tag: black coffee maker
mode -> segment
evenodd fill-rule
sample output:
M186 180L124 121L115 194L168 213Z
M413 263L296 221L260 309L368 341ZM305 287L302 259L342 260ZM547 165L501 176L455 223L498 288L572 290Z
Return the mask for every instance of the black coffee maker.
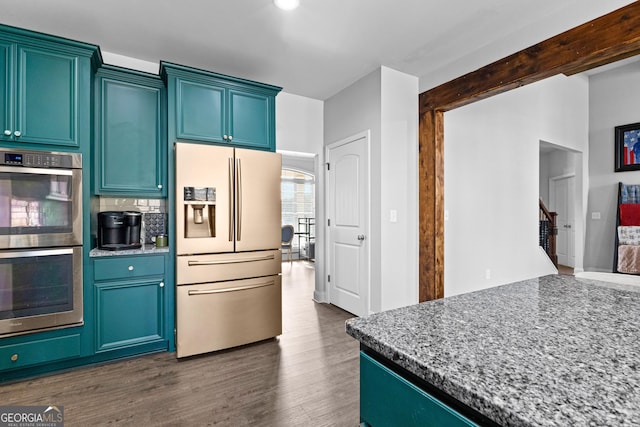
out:
M98 213L98 248L106 250L120 250L141 248L140 238L142 214L140 212L128 211L107 211Z

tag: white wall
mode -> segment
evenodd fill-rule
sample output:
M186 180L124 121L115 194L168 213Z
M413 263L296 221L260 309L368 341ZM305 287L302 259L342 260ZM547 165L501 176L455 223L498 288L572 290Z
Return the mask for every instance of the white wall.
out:
M615 231L615 225L617 198L617 186L620 181L629 184L640 184L640 171L614 172L614 126L640 122L640 62L636 62L590 77L589 118L590 159L589 163L590 181L585 260L585 270L598 271L612 271ZM592 212L598 212L602 215L600 220L591 219Z
M380 152L381 140L381 88L382 74L381 69L377 69L325 101L324 118L324 126L325 146L350 137L366 130L370 131L370 163L369 167L371 179L370 186L370 222L369 227L371 231L366 241L369 245L370 254L369 287L370 291L368 305L372 311L380 311L381 297L380 247L381 243L380 226L380 185L381 156ZM325 301L329 300L328 289L325 289Z
M280 92L276 98L276 135L277 151L283 151L322 154L324 142L323 133L323 120L324 101L317 100L284 92Z
M381 179L381 281L382 285L381 310L391 309L418 302L418 152L418 78L382 66L381 99ZM397 222L391 222L390 216L393 209L397 215Z
M542 140L580 152L588 152L588 81L583 78L558 76L445 113L445 208L449 218L445 223L445 296L449 296L557 272L538 244L539 153L539 145ZM581 164L577 166L576 186L581 189L589 184L584 176L585 166ZM576 216L584 217L584 191L579 191ZM583 250L576 248L576 264ZM580 241L576 246L584 244L582 234L578 232ZM581 219L577 226L582 227L585 222Z
M128 68L153 74L159 74L159 63L142 60L113 53L102 51L103 62L107 64Z
M382 67L325 101L325 146L369 129L371 138L370 154L371 164L370 231L367 242L370 250L370 291L369 310L375 312L418 302L417 266L418 262L417 221L417 182L418 78L384 67ZM389 217L391 208L397 211L398 221L391 224Z

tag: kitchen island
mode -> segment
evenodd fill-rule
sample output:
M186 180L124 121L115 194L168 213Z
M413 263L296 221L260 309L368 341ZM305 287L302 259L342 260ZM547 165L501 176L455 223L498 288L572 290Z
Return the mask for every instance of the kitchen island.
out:
M361 420L374 426L386 417L386 422L402 420L402 425L420 425L434 414L448 424L470 425L539 426L589 425L598 426L640 425L640 288L558 275L551 275L375 314L368 317L349 319L346 324L347 333L361 342Z

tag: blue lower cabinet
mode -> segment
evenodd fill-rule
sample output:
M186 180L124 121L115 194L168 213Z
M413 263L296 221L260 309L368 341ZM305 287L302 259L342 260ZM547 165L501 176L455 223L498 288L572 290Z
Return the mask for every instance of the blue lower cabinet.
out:
M360 357L360 417L363 425L376 427L381 426L389 427L396 426L408 427L412 426L429 427L440 427L477 426L472 421L457 412L401 376L381 364L366 354L361 352Z
M168 340L166 336L166 310L164 274L164 255L154 256L118 256L94 259L95 352L100 353L129 349L131 354L159 350L167 350Z

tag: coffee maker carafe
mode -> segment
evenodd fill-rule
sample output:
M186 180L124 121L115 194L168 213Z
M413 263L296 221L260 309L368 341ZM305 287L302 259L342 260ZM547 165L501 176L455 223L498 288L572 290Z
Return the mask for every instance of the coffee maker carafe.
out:
M141 223L142 214L140 212L126 211L109 211L98 213L98 249L115 250L135 249L141 247L140 239Z

